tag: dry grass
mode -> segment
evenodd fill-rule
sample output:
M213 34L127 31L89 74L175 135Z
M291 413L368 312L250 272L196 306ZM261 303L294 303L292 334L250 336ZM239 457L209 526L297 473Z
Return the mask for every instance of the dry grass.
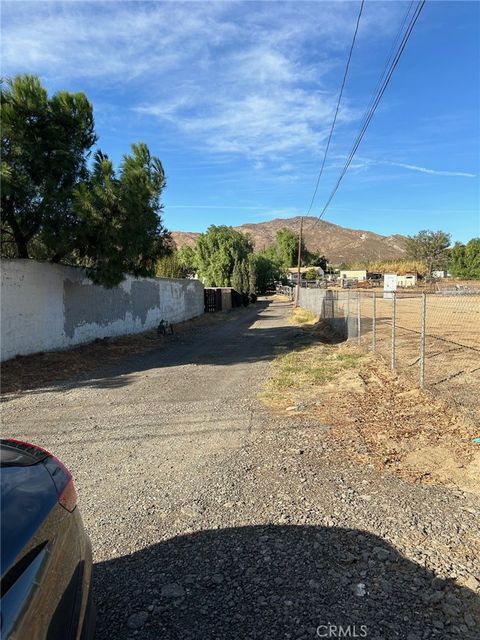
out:
M478 434L475 424L442 400L415 388L407 378L394 374L384 360L371 354L367 354L351 343L331 344L316 344L303 349L280 355L272 364L271 376L265 383L261 398L274 412L311 418L322 424L331 425L330 438L339 454L359 463L372 465L379 470L386 469L408 481L450 485L480 494L480 447L472 442Z
M455 296L427 295L427 320L426 328L427 334L468 346L480 349L480 296ZM419 332L421 328L421 321L422 299L420 295L410 296L397 296L396 309L396 320L398 326L414 332ZM392 301L377 297L377 307L376 312L379 319L390 319L392 312ZM371 300L365 299L362 309L362 316L371 317L372 309Z
M317 316L310 311L306 309L299 307L293 308L292 314L289 320L292 324L301 325L314 325L318 320Z
M370 272L391 273L396 273L400 275L413 272L417 272L420 274L425 275L428 271L427 265L421 261L407 260L402 260L362 261L353 262L350 268L356 270L365 269Z
M454 296L428 295L427 300L426 329L426 385L451 403L480 421L480 405L477 392L480 387L480 368L479 364L480 344L480 296ZM422 296L407 295L397 297L396 308L396 347L397 365L402 372L410 376L417 384L419 377L419 364ZM378 351L388 358L390 358L392 302L379 296L376 301L377 329L376 343ZM361 311L362 315L362 341L367 348L371 343L372 295L362 297Z
M340 373L356 365L358 360L364 357L359 353L350 353L331 346L318 345L281 355L274 360L273 367L273 372L266 384L263 394L263 398L273 400L276 404L281 397L282 404L290 404L299 389L303 391L334 380Z

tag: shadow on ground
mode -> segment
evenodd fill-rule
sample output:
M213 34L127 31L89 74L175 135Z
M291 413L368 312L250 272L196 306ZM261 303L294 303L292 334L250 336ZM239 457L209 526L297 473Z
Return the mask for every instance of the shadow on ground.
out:
M182 640L187 639L226 640L233 637L237 640L334 637L365 637L371 640L446 638L478 639L478 599L472 591L457 586L407 559L382 539L364 531L316 526L283 526L265 525L206 531L179 536L129 555L96 564L94 578L98 615L96 640L129 638L135 630L142 639Z
M183 334L158 338L158 344L138 353L133 352L121 356L112 362L109 351L116 348L107 342L103 344L95 344L97 366L91 370L62 380L62 371L58 369L57 374L47 385L39 374L37 383L31 384L28 390L4 395L2 401L9 401L18 395L41 393L45 391L63 392L68 389L88 388L113 389L127 386L132 383L136 374L154 369L160 369L191 364L224 366L272 359L282 351L309 345L315 342L337 343L344 340L325 328L319 331L305 330L297 326L275 326L276 321L286 319L285 307L290 308L290 303L276 303L271 308L272 300L262 300L252 307L236 310L230 315L224 316L224 321L208 326L194 328ZM42 360L51 354L26 357L17 364L30 367L42 367ZM254 325L259 320L266 320L273 325L263 328ZM9 363L2 366L7 374ZM68 359L70 352L63 352L63 356ZM75 357L75 349L71 353Z

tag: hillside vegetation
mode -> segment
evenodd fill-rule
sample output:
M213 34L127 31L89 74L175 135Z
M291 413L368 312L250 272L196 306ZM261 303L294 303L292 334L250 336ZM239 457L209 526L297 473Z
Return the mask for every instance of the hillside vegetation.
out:
M304 217L304 239L306 248L311 252L326 255L332 264L347 263L353 261L398 259L405 256L406 237L400 235L384 236L368 231L350 229L312 217ZM234 228L249 235L257 252L264 251L275 242L277 232L282 229L287 228L298 234L300 226L300 217L282 218L254 224L247 223ZM184 245L193 247L199 235L198 233L173 231L172 236L178 248Z

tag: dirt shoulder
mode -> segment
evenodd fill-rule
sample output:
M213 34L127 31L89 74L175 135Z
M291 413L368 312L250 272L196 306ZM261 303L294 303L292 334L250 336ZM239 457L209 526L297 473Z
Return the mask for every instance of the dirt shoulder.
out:
M479 433L475 425L444 402L412 386L409 381L393 373L383 359L363 352L353 343L335 343L335 336L327 326L305 321L302 316L303 331L315 334L320 342L277 357L273 364L271 376L264 386L260 397L275 413L303 418L307 417L330 426L329 437L337 444L339 455L353 461L372 466L378 470L386 469L408 481L447 485L480 494L480 446L472 441Z
M111 365L130 355L140 355L150 351L163 349L191 332L220 323L232 321L244 310L236 309L228 313L208 314L174 325L174 334L158 335L156 329L136 334L100 339L65 350L48 352L16 357L1 364L1 394L16 394L28 390L39 389L76 376L93 372L100 367Z

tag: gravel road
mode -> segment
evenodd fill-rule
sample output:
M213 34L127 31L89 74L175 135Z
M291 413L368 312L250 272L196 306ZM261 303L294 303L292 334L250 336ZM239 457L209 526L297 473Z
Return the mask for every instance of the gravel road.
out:
M7 399L3 406L4 435L31 440L55 452L73 470L83 517L94 547L95 593L98 611L96 640L131 638L177 640L272 639L334 637L362 637L378 639L480 638L479 612L480 564L480 502L477 496L452 489L408 484L397 478L348 463L329 437L329 424L310 423L302 418L275 418L256 398L269 369L269 361L278 353L306 339L305 334L288 324L289 304L264 300L245 310L238 310L219 323L188 332L165 347L124 359L95 373Z

